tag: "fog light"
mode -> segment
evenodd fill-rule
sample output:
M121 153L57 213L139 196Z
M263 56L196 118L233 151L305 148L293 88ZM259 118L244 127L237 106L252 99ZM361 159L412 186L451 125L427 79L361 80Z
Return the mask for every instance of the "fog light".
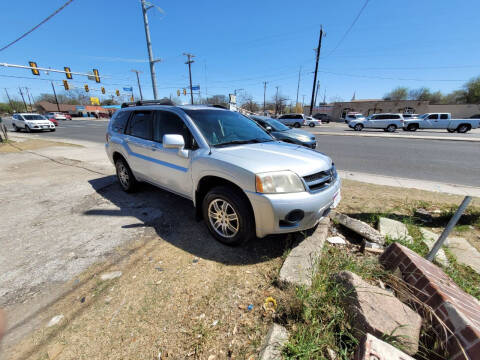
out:
M285 220L288 222L293 223L301 221L304 217L304 211L299 209L297 209L290 212L286 215Z

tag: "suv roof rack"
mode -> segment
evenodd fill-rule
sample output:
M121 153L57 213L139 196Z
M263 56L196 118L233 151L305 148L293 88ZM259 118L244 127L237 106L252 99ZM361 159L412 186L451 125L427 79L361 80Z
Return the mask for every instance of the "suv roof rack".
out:
M128 102L122 103L121 108L123 108L135 106L139 106L158 105L168 105L173 106L175 105L170 99L166 98L167 99L153 100L142 100L134 102Z

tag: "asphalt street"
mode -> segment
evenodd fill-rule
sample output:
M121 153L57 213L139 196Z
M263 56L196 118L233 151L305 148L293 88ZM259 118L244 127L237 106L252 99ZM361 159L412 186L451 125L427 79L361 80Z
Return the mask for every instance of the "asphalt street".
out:
M315 134L318 142L318 150L332 157L338 169L343 170L398 177L434 181L461 185L480 186L480 142L456 141L424 139L392 138L353 136L337 136L334 132L345 131L345 127L340 124L329 124L321 128L305 129ZM41 133L41 137L53 139L58 138L90 141L103 143L108 122L104 120L74 120L60 122L57 131ZM398 134L410 134L414 137L427 135L419 131L414 134L402 131ZM476 132L470 132L461 136L477 136ZM444 132L442 136L449 137L457 135ZM332 132L332 136L318 132ZM431 131L438 135L441 131Z

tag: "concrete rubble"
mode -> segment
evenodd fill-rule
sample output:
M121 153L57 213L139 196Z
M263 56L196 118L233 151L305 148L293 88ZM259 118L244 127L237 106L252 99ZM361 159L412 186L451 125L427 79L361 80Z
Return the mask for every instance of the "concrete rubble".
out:
M367 333L361 342L355 353L354 360L413 360L413 358L395 347L383 341L368 333Z
M448 248L451 252L456 258L458 262L464 265L469 266L475 271L480 274L480 254L477 249L470 244L466 239L458 237L448 237Z
M410 243L413 243L413 238L409 235L408 230L406 225L398 221L389 218L381 217L379 220L378 227L380 232L383 236L388 237L393 240L405 240Z
M282 359L282 349L285 344L288 340L289 335L287 330L283 326L273 323L266 337L265 342L262 347L259 357L260 360L275 360Z
M422 322L421 317L414 311L395 297L391 292L384 290L379 287L371 285L363 280L357 275L348 271L342 271L334 275L334 279L337 283L342 284L345 290L344 297L344 305L358 339L362 338L365 333L370 333L380 337L384 335L393 336L400 342L405 351L410 355L415 354L418 350L419 338Z
M335 221L364 237L367 240L384 246L385 241L385 237L379 232L367 224L361 221L340 213L336 211L331 211L330 217Z
M424 243L426 244L430 251L432 249L439 236L431 231L424 228L420 228L420 230L422 234ZM445 253L443 249L439 249L435 257L435 260L439 263L444 266L449 266L449 263ZM448 246L448 239L447 239L443 245Z

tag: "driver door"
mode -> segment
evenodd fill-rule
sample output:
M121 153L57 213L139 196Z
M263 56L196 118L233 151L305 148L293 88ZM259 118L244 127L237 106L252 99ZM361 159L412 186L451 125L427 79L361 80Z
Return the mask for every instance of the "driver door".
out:
M431 129L437 128L439 127L438 120L438 114L431 114L425 119L424 124L424 128Z

